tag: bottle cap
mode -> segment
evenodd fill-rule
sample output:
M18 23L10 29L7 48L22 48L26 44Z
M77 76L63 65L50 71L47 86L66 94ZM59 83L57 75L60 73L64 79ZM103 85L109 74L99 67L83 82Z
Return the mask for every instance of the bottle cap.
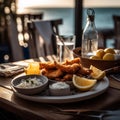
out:
M95 12L94 9L90 8L86 10L88 11L87 12L88 20L93 21L94 21Z

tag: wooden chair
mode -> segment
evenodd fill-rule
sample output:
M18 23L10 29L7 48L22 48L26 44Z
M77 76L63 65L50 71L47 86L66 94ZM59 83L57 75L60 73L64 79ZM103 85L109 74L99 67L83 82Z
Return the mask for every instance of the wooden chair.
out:
M17 28L20 26L22 26L20 28L22 29L17 29L18 31L18 35L20 33L24 36L25 36L26 32L27 34L28 32L27 22L33 20L37 20L35 19L41 20L43 17L43 13L38 13L40 14L17 14L16 19L18 27ZM26 37L24 37L23 38L24 43L25 42L28 41Z
M28 31L27 24L28 19L29 21L35 19L42 19L43 15L43 13L38 13L40 14L21 14L17 15L17 13L14 17L12 16L11 15L8 25L8 29L9 39L9 43L11 54L11 61L15 61L22 60L26 58L25 56L25 52L24 49L27 49L27 46L25 46L22 44L26 42L26 45L28 40L29 40L28 38L26 39L25 35L26 33L29 37ZM21 27L20 27L21 29L18 29L18 28L18 27L20 21ZM21 36L22 40L19 39L19 35ZM17 20L19 19L19 22Z
M106 28L104 29L98 29L99 37L99 42L98 47L101 48L107 48L108 47L107 42L112 39L114 39L114 30L110 28ZM114 44L113 42L113 46L114 48Z
M114 29L115 39L114 37L115 41L115 47L116 49L120 49L120 16L114 15L113 16L114 25Z
M53 20L33 20L32 22L28 22L28 25L29 31L31 34L31 38L28 45L29 45L29 53L31 58L36 58L42 56L43 56L43 57L47 55L56 54L56 43L55 34L59 34L59 27L58 27L61 23L62 25L62 19L57 19Z
M15 61L22 60L24 58L22 48L19 44L18 37L17 26L13 18L11 16L11 20L10 18L9 23L7 28L8 28L9 41L9 45L11 54L10 57L10 61Z

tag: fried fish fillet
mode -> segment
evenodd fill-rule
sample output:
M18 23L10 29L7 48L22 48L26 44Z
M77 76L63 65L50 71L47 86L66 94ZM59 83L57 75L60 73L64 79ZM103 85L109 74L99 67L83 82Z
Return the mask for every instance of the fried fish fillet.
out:
M75 73L80 76L82 75L82 76L86 75L85 76L90 74L90 73L93 71L88 68L82 66L80 70Z
M73 60L69 60L67 59L64 63L63 61L63 65L67 64L65 65L71 65L75 63L76 63L80 64L81 62L80 58L74 58Z
M91 72L92 71L88 68L83 67L81 63L80 58L76 58L72 60L66 60L65 62L61 63L55 61L53 62L40 62L40 65L41 73L50 79L52 79L60 81L67 81L72 80L73 74L75 74L81 76L85 76L90 74Z
M43 73L45 74L42 75L44 75L50 79L61 78L59 77L63 76L64 73L59 69L55 69L57 70L45 70L47 71Z
M73 74L65 74L63 77L62 81L71 81L73 76Z
M59 69L64 72L68 73L72 73L73 74L79 70L80 68L81 70L81 64L75 63L74 63L71 65L64 65L59 63L55 61L56 62L54 62L57 68L58 69Z
M56 69L56 64L55 66L54 62L41 62L39 63L40 65L40 69Z

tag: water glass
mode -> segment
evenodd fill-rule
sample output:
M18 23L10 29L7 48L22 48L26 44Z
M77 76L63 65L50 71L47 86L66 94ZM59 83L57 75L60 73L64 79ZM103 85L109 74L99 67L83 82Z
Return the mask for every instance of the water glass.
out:
M56 36L57 44L57 54L59 62L62 62L66 60L67 59L73 59L73 50L75 47L75 37L76 39L75 35L58 35Z

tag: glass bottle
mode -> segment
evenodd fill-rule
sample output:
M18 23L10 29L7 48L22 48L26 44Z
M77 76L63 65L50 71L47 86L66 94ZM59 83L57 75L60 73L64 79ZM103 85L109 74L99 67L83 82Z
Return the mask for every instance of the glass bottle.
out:
M82 46L81 53L82 57L88 58L93 55L95 55L96 50L97 52L98 46L98 32L97 32L94 20L95 18L95 14L94 9L89 8L88 10L87 8L87 23L83 31L82 38Z

